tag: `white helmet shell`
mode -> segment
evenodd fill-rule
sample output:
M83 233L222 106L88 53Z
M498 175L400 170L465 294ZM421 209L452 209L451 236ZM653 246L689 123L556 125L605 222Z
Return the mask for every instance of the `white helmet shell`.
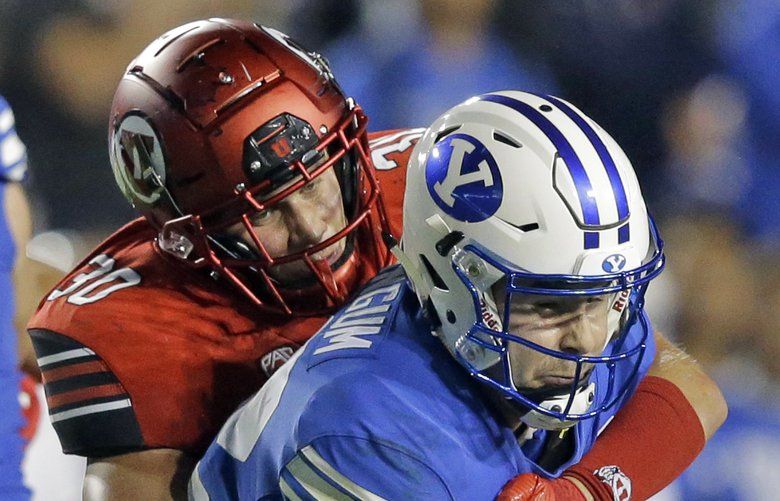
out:
M441 324L436 331L450 352L474 374L497 364L501 354L486 347L500 342L482 330L475 332L474 325L501 331L501 320L497 317L490 287L510 271L534 278L554 278L581 291L572 294L614 292L623 306L627 303L627 291L652 279L663 266L662 254L631 163L613 139L581 111L561 99L515 91L505 91L474 97L452 108L436 120L417 143L408 168L404 207L403 260L421 303L434 310ZM617 330L625 311L622 305L610 319L610 328ZM604 279L612 284L604 289Z

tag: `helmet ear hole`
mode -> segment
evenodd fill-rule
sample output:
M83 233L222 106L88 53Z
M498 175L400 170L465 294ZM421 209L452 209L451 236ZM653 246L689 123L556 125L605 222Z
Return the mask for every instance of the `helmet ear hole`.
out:
M419 257L434 286L439 289L446 291L450 290L449 289L444 281L436 270L435 270L426 256L420 253Z

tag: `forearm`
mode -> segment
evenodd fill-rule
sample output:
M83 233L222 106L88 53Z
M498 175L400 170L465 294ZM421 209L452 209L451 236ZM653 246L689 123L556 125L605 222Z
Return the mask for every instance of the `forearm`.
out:
M662 335L656 332L657 356L648 373L649 376L654 376L667 380L673 384L680 390L696 413L700 422L707 440L713 435L726 419L728 411L727 404L720 390L713 380L707 375L693 358Z
M601 434L591 450L571 472L569 476L585 484L597 499L611 499L612 492L594 472L604 466L617 466L632 482L633 499L643 499L659 491L680 475L701 451L706 440L712 436L725 419L727 410L726 404L717 386L703 371L694 360L661 335L656 334L657 356L646 378L642 381L635 394L617 414L606 430Z
M140 499L156 501L181 500L187 499L187 483L196 461L180 451L169 449L157 449L89 460L84 480L83 497L84 501L107 501L131 499Z

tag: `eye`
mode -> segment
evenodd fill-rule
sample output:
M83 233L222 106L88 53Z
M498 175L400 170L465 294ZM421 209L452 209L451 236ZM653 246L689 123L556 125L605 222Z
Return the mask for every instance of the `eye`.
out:
M309 182L299 189L299 192L303 194L309 194L314 192L316 188L320 181L319 177Z
M270 221L271 217L275 211L271 210L265 210L263 211L257 212L252 215L250 219L253 225L258 226L266 223Z

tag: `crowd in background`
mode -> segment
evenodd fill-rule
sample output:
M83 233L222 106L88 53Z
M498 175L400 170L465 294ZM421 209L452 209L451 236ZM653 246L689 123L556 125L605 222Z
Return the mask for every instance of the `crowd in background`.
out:
M477 93L511 88L554 94L569 100L605 127L634 162L647 198L667 244L668 270L647 299L655 322L704 364L722 387L730 403L731 417L685 477L658 497L669 499L770 499L780 487L780 345L780 94L780 4L775 0L563 0L552 2L525 0L321 0L270 1L40 0L34 3L6 0L0 3L0 91L15 108L18 133L28 146L37 234L28 252L49 264L68 270L91 246L134 215L114 185L106 151L107 119L114 88L130 58L159 34L187 20L218 15L249 18L281 30L326 55L344 90L366 109L372 130L426 126L443 110Z

